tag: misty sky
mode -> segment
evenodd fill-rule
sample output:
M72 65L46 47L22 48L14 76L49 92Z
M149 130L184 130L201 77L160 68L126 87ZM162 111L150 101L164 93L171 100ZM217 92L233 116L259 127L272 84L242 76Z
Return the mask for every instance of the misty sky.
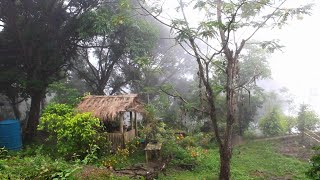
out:
M282 52L276 51L269 59L270 64L272 71L272 79L262 83L264 88L268 90L275 90L284 87L288 88L291 94L295 95L295 102L297 105L301 103L310 104L314 110L320 114L320 62L319 55L320 49L318 44L320 41L319 26L320 28L320 3L316 0L305 0L301 1L295 0L289 0L282 6L287 7L298 7L301 5L308 3L314 3L314 5L311 16L303 16L303 19L299 20L294 20L288 21L288 24L280 29L275 28L273 29L261 30L252 38L258 40L266 40L279 39L281 45L285 46L282 50ZM177 6L176 1L167 1L164 10L169 18L175 17L175 12L173 8ZM190 12L194 21L201 19L201 15Z
M312 105L314 110L320 113L320 62L319 55L320 50L319 48L320 36L319 32L320 22L320 9L319 2L313 1L307 1L309 2L316 2L311 16L306 16L301 20L296 20L291 22L286 26L280 30L273 30L267 34L272 38L279 39L282 45L284 45L283 52L277 52L273 54L269 60L272 70L272 76L277 86L284 86L288 88L292 94L294 94L297 98L295 99L296 103L306 103ZM263 33L257 35L262 37Z

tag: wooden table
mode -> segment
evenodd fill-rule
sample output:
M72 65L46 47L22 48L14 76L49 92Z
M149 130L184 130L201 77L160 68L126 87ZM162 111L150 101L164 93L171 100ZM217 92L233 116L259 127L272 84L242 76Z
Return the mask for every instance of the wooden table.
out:
M162 143L158 142L156 143L148 143L144 150L145 150L146 162L147 164L148 162L149 155L151 152L155 152L155 155L158 160L161 155L160 152L162 147Z

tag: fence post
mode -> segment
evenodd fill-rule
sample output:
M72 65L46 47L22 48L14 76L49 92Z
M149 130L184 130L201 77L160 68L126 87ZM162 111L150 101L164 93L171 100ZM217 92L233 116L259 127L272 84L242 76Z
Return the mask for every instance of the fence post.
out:
M137 114L138 113L134 112L134 120L135 132L135 136L138 136L138 131L137 118Z

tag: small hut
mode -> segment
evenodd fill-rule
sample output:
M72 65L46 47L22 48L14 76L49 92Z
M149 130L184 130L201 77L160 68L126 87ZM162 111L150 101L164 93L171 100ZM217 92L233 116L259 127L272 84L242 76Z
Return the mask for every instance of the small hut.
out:
M118 131L114 132L108 132L107 135L108 139L112 142L113 147L124 147L126 142L130 141L137 136L138 132L137 119L137 113L144 113L144 109L143 104L139 102L137 94L126 94L128 95L105 96L94 96L90 95L85 97L80 103L77 108L79 112L90 112L96 117L100 119L103 123L110 122L119 121L119 126ZM124 126L124 113L129 111L130 115L130 128L129 132Z

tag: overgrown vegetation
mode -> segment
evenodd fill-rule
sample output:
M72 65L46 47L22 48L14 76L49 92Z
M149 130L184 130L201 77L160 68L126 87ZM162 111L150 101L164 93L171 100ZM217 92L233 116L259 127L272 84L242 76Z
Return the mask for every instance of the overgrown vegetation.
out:
M95 155L102 154L106 154L110 149L107 142L106 137L103 133L103 127L101 124L99 119L92 116L91 113L76 113L74 109L70 106L63 104L49 104L44 111L41 118L41 123L39 126L39 130L43 130L49 134L48 140L52 145L52 143L56 144L57 151L60 155L69 159L73 157L73 156L77 157L78 156L82 159L88 155L98 153Z
M9 152L2 149L0 152L0 179L6 179L9 177L12 179L90 179L108 178L112 179L131 179L125 176L118 176L114 175L113 169L127 168L145 161L144 153L139 144L139 140L135 140L124 149L118 149L114 154L102 157L97 161L76 160L66 161L60 158L53 160L51 156L45 155L48 151L38 146L31 146L21 152ZM163 145L162 157L170 159L169 163L164 174L159 174L158 179L214 179L218 177L219 159L218 151L211 135L205 134L198 134L194 136L184 136L177 134L171 134ZM299 160L292 157L285 156L276 151L276 147L282 145L277 141L255 141L235 148L233 152L232 168L231 172L232 178L241 180L278 179L282 179L286 178L293 179L306 179L306 172L308 169L308 163ZM318 168L317 159L313 158L313 168L309 170L308 175L314 179L317 177Z
M285 1L256 0L250 1L212 0L178 1L174 10L175 14L162 21L162 15L168 14L163 8L166 2L158 0L14 0L0 0L0 101L9 101L5 103L0 102L0 121L5 118L2 106L7 110L12 109L10 115L24 122L22 130L24 135L24 149L19 152L11 152L0 147L0 179L118 179L140 178L141 174L130 177L125 174L116 174L121 170L136 171L140 168L151 174L145 161L144 149L148 143L162 143L162 158L155 160L161 171L166 166L167 172L160 175L159 179L217 179L223 180L236 179L305 179L307 163L279 154L274 147L279 142L241 142L242 146L234 146L236 137L252 140L259 136L271 138L299 132L301 136L300 146L304 144L304 135L316 130L320 121L315 111L302 104L296 113L292 97L286 88L269 92L258 86L257 81L271 77L271 70L267 60L274 51L283 47L275 40L258 41L252 38L264 27L282 27L292 18L310 14L312 4L305 4L295 8L284 6ZM79 113L74 108L81 100L82 95L89 94L106 95L136 93L145 105L145 112L142 122L132 122L133 112L129 113L131 122L119 122L125 116L118 117L112 122L103 122L110 117L96 118L90 113ZM113 147L107 138L106 129L123 131L122 125L131 129L139 125L137 137L129 143L122 141L123 147ZM311 178L319 179L319 156L317 153L311 160L311 166L307 174ZM193 21L193 13L203 17L198 21ZM124 111L135 111L124 104ZM21 103L26 106L22 113ZM152 178L142 175L150 179L156 178L157 172ZM122 134L123 140L126 134Z
M320 149L320 146L317 146L313 148L316 153L310 160L311 167L310 167L306 173L309 178L317 180L320 179L320 151L319 153Z
M273 108L272 111L271 111L267 114L259 121L259 125L261 129L266 136L274 136L279 135L282 133L284 133L284 130L286 125L284 125L285 122L282 114L280 114L279 110L275 108Z
M1 150L0 153L0 179L70 179L73 173L82 168L81 166L67 162L62 159L53 159L48 155L43 154L44 152L39 148L34 147L26 149L22 152L8 152Z

